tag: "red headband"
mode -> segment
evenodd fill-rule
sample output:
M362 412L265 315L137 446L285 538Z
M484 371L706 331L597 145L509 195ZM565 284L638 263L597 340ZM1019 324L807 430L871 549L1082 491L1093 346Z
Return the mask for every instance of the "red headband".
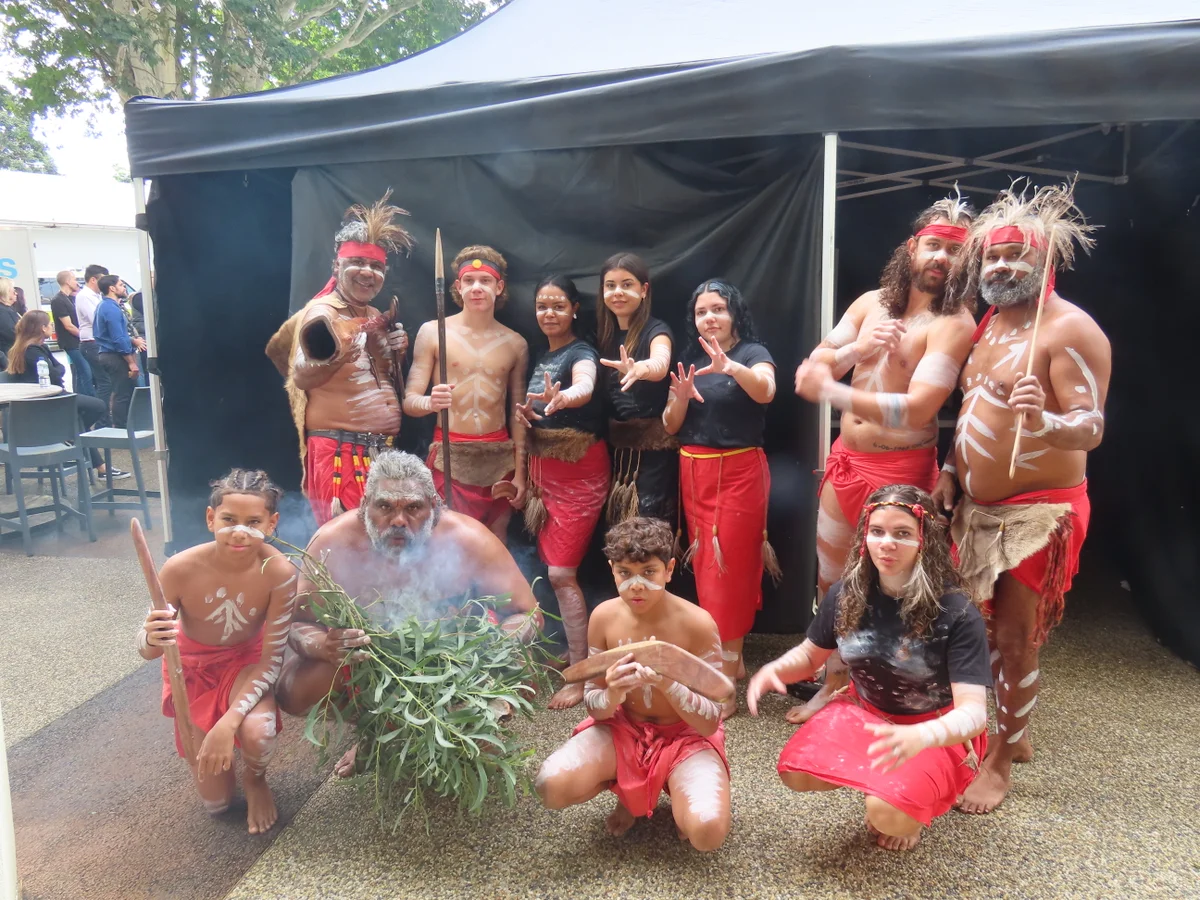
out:
M465 273L474 272L480 272L490 274L498 281L502 281L503 277L499 271L491 264L483 260L477 258L463 264L458 273L457 277L460 279Z
M938 224L931 224L923 228L914 235L918 240L921 236L934 236L958 243L965 243L969 231L966 227Z
M383 248L375 244L352 241L345 241L337 249L337 258L363 258L375 260L386 264L387 254Z
M866 517L863 530L863 537L859 553L860 557L867 555L867 525L871 513L875 510L882 507L899 507L907 510L913 514L918 522L918 541L923 549L924 539L924 521L926 516L932 519L932 515L920 504L910 504L895 500L890 501L883 501L867 505L863 508L862 515Z
M1042 241L1034 234L1027 235L1019 226L1003 226L994 229L988 233L984 246L986 248L996 244L1015 243L1025 244L1028 237L1028 245L1039 249L1042 245Z

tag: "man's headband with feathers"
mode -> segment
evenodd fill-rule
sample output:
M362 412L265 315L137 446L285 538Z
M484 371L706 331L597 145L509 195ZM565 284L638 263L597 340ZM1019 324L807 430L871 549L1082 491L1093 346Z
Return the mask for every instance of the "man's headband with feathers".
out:
M392 194L390 187L385 195L369 207L359 204L354 204L346 210L341 227L334 237L335 253L341 245L348 242L375 245L390 253L396 253L402 250L407 254L415 246L415 241L408 231L392 220L398 215L409 215L408 211L388 203Z

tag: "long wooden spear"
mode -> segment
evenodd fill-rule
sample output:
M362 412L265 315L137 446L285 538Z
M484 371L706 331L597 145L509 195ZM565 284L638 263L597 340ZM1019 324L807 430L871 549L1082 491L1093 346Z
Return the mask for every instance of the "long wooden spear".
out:
M1037 307L1030 341L1027 374L1033 374L1034 359L1043 308L1047 299L1046 294L1054 263L1055 233L1057 226L1053 226L1048 237L1044 271L1037 303ZM1019 458L1022 434L1026 417L1023 413L1018 419L1008 474L1010 480L1014 478Z
M167 665L167 673L172 695L176 722L186 759L193 766L196 761L198 748L195 739L179 650L177 644L163 647ZM168 606L152 555L139 520L135 517L131 519L130 531L148 589L152 606L159 610L167 610Z
M438 332L439 384L448 384L444 265L440 228L435 231L435 287L437 310ZM446 507L453 510L453 498L451 469L449 408L440 412L442 436L442 468L444 479L444 496Z

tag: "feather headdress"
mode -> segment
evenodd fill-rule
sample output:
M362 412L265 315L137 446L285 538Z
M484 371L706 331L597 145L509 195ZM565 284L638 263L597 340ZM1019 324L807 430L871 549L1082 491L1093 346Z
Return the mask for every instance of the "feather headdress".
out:
M393 191L389 188L382 198L369 207L356 203L345 211L342 226L334 237L335 253L341 244L348 241L372 244L382 247L386 252L393 253L403 251L407 254L416 243L409 232L392 220L398 215L411 215L408 211L388 203Z

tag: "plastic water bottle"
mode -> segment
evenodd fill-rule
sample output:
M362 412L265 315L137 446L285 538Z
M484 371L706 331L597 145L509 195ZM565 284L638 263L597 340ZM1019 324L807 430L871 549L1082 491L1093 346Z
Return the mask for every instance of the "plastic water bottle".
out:
M50 387L50 376L48 362L44 359L38 359L37 364L38 384L43 387Z

